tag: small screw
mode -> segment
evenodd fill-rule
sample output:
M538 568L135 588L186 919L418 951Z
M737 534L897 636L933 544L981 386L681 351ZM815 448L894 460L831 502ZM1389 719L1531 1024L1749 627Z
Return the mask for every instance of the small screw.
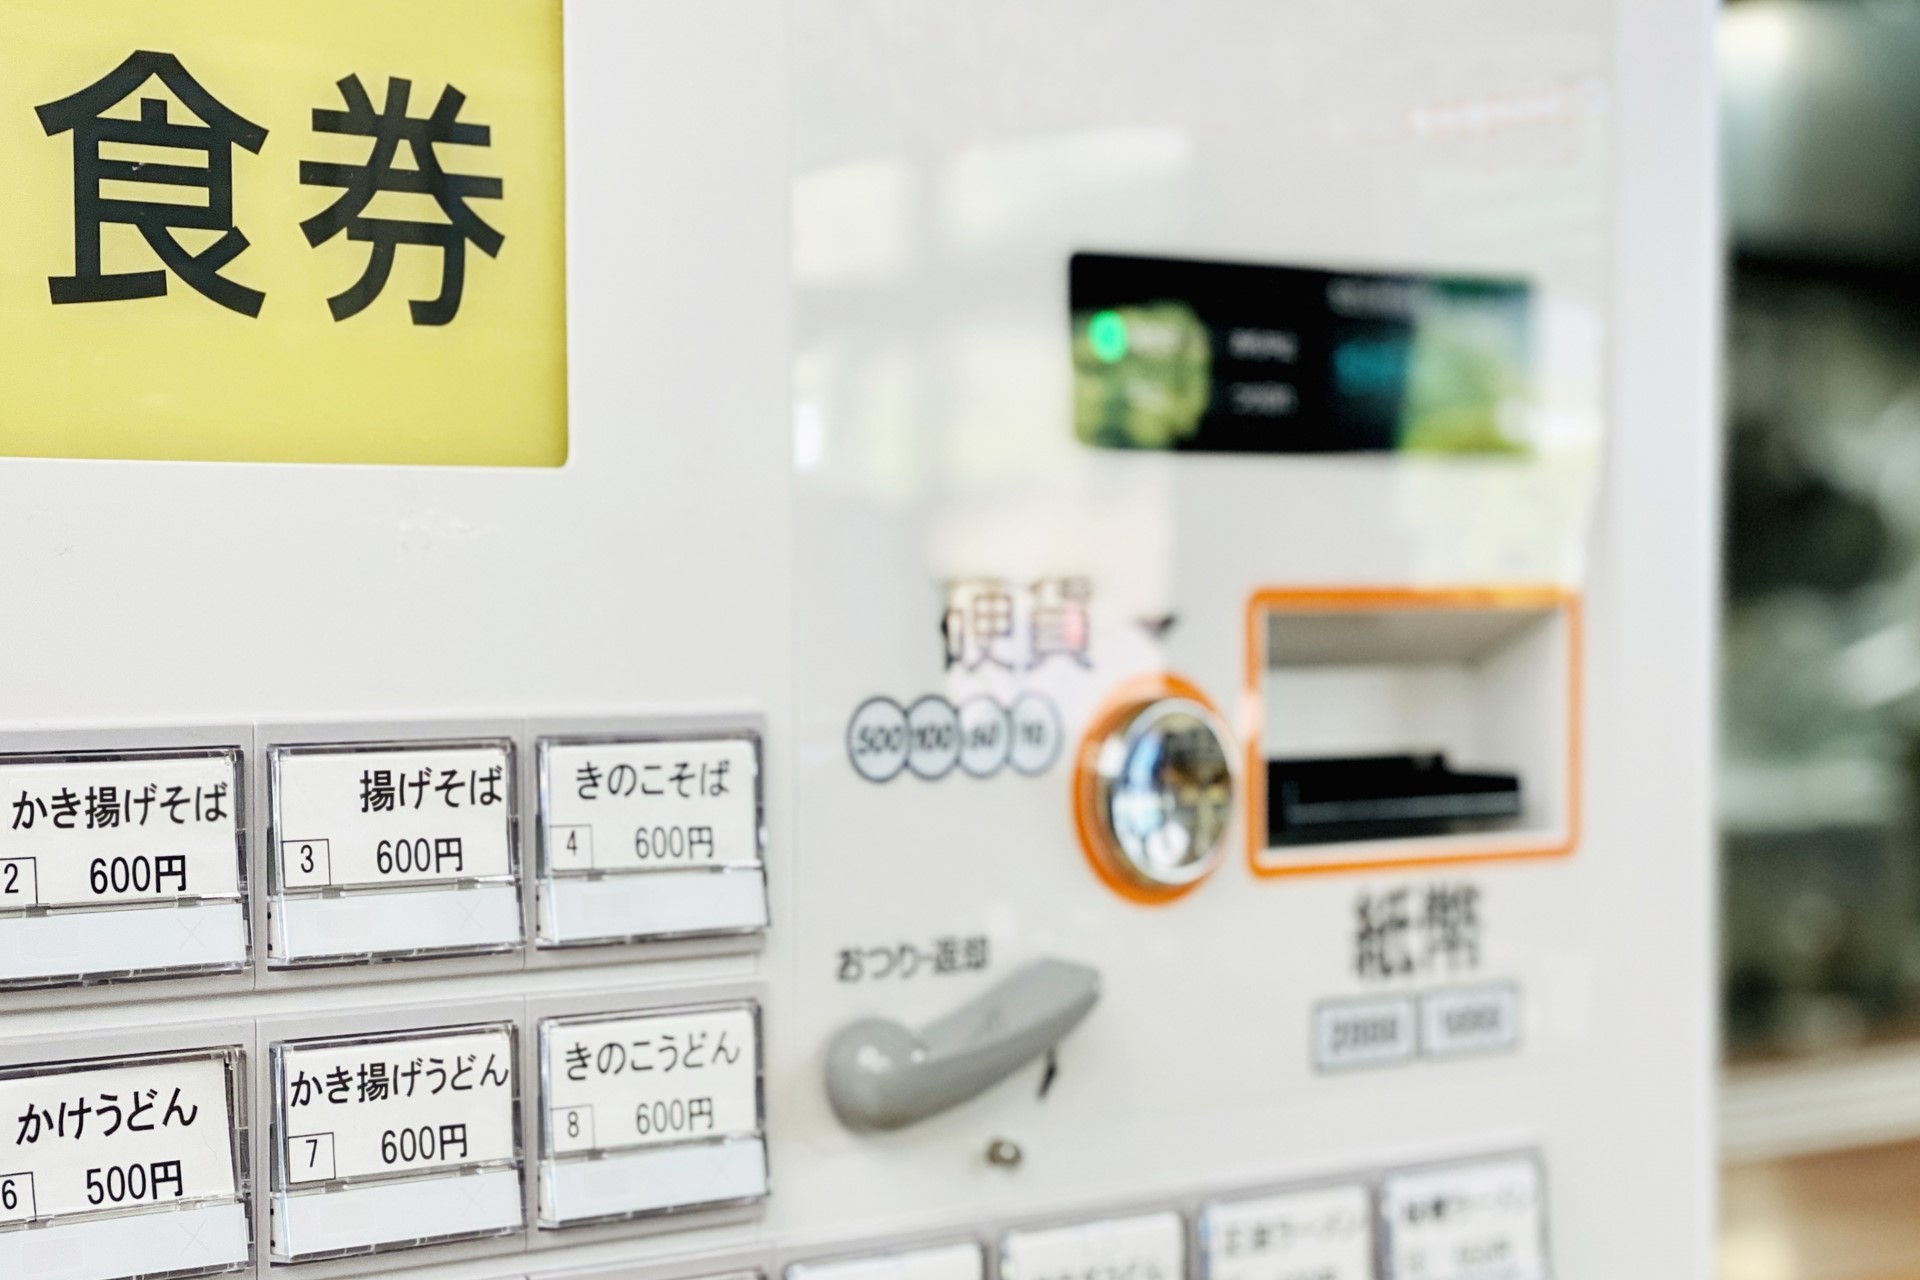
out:
M1017 1143L1006 1139L994 1139L987 1145L986 1158L989 1164L1009 1169L1019 1167L1024 1159L1023 1151Z

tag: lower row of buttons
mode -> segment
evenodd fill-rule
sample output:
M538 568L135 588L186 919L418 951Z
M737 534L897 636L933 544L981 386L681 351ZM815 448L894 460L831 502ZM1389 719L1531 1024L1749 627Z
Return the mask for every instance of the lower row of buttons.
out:
M1174 1210L1009 1232L998 1241L998 1280L1183 1280L1190 1274L1220 1280L1548 1280L1542 1168L1531 1155L1516 1155L1392 1172L1373 1182L1355 1181L1211 1202L1199 1212L1191 1251L1187 1219ZM845 1260L802 1263L787 1267L786 1280L987 1280L987 1255L978 1243L968 1242ZM1190 1269L1190 1251L1200 1264Z
M998 1280L1274 1280L1550 1280L1542 1170L1533 1155L1483 1158L1395 1171L1374 1179L1352 1179L1263 1194L1221 1196L1203 1205L1190 1228L1185 1215L1171 1210L1008 1231L990 1252L974 1239L793 1263L783 1280L989 1280L992 1253ZM632 1272L617 1270L531 1276L527 1280L625 1280ZM749 1267L702 1280L763 1280L763 1272Z
M266 1079L250 1083L248 1046L231 1044L127 1058L32 1064L0 1072L0 1275L36 1275L45 1260L79 1251L90 1260L83 1280L245 1268L252 1261L248 1133L259 1123L268 1128L270 1252L275 1262L298 1262L513 1235L526 1229L521 1100L539 1100L528 1134L537 1152L537 1222L542 1233L666 1212L757 1201L767 1195L758 1006L739 999L702 1005L501 1019L340 1035L292 1036L260 1028ZM521 1061L522 1021L535 1041L531 1062ZM264 1096L266 1112L250 1124L248 1097Z

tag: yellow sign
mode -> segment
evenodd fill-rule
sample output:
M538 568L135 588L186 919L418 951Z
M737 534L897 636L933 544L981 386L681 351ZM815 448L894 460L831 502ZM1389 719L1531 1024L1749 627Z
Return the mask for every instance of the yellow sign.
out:
M560 0L0 0L0 344L0 455L94 458L557 466L567 458L562 40Z

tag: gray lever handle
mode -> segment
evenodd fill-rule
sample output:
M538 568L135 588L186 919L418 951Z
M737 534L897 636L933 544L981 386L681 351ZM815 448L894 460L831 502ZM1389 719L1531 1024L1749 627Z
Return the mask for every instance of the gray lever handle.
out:
M1100 997L1101 981L1097 969L1049 958L1024 967L975 1000L915 1034L895 1021L865 1018L842 1029L828 1047L826 1081L830 1103L842 1122L855 1131L893 1130L910 1125L973 1098L1055 1045L1085 1017Z

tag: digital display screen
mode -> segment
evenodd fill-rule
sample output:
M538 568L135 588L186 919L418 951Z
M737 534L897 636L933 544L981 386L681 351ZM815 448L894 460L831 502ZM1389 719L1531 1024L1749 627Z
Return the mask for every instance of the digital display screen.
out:
M1529 450L1532 419L1531 289L1521 280L1447 275L1374 274L1078 253L1069 266L1076 435L1083 444L1101 448L1249 453L1404 452L1508 455Z

